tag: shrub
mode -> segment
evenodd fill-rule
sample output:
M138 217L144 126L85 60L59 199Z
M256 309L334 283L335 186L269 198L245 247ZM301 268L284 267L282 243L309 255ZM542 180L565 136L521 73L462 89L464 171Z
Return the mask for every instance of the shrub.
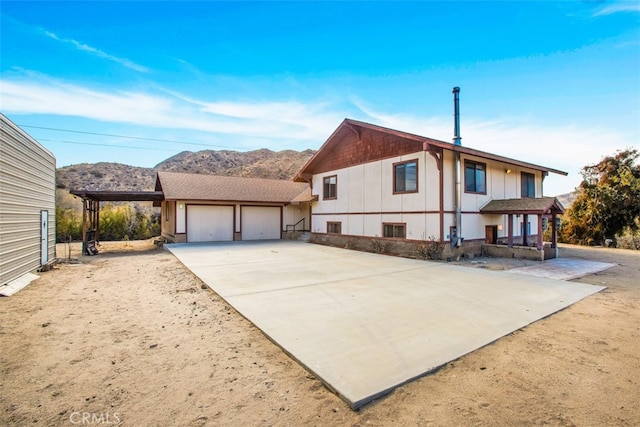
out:
M418 253L423 259L427 260L441 260L443 252L445 248L445 243L436 240L434 236L429 236L427 240L420 241L416 245L416 249Z
M80 240L82 236L82 227L81 220L76 213L71 209L56 206L56 241L61 242L68 241L69 239L74 240Z
M381 239L376 238L371 240L372 249L374 253L381 254L385 253L387 249L387 242L386 242L382 239Z
M624 249L640 250L640 230L638 229L627 228L623 233L617 236L617 247Z
M100 240L111 241L116 241L123 240L128 234L130 223L130 218L131 214L129 206L115 206L111 204L107 204L100 210L99 229L99 236Z

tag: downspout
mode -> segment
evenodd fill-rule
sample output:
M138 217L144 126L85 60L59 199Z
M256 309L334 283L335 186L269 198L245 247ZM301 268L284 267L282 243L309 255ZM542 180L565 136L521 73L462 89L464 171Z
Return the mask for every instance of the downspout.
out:
M462 221L462 201L461 178L461 165L460 152L456 150L455 153L455 198L456 218L455 222L456 230L456 236L455 241L451 241L453 246L460 247L462 240L462 229L461 225ZM454 87L452 92L454 96L454 135L453 140L454 146L461 146L460 127L459 100L460 87Z

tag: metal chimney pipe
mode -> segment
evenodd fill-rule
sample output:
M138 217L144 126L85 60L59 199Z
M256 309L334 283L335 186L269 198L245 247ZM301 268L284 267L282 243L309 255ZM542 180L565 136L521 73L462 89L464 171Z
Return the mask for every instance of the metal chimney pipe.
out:
M460 87L454 87L452 92L454 96L454 135L453 139L454 145L461 145L460 128L460 120L459 101L459 97Z
M454 150L455 152L455 175L454 179L455 201L455 208L456 212L455 221L455 228L456 232L455 237L451 235L451 241L452 247L461 247L463 238L462 235L462 209L461 166L461 159L459 151ZM459 108L459 97L460 87L453 87L454 103L454 139L453 137L454 146L461 146Z

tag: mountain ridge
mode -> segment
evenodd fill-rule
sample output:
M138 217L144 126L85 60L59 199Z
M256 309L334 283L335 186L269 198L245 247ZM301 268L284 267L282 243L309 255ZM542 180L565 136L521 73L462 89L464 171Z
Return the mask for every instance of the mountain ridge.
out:
M165 171L276 179L291 180L316 151L308 149L303 151L285 150L275 152L268 149L259 149L246 152L223 150L184 151L168 158L151 168L132 166L127 164L109 162L83 163L57 168L56 185L57 189L103 191L149 191L154 190L156 171Z

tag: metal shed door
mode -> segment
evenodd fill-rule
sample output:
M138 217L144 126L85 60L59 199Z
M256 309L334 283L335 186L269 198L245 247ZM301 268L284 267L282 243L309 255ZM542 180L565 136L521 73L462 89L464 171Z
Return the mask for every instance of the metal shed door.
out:
M187 242L233 241L234 214L234 208L230 206L192 205L187 205Z
M41 221L40 219L41 227L40 235L41 241L41 265L46 265L48 262L48 210L42 210L41 213Z
M256 240L281 239L281 207L247 206L241 207L241 220L242 240Z

